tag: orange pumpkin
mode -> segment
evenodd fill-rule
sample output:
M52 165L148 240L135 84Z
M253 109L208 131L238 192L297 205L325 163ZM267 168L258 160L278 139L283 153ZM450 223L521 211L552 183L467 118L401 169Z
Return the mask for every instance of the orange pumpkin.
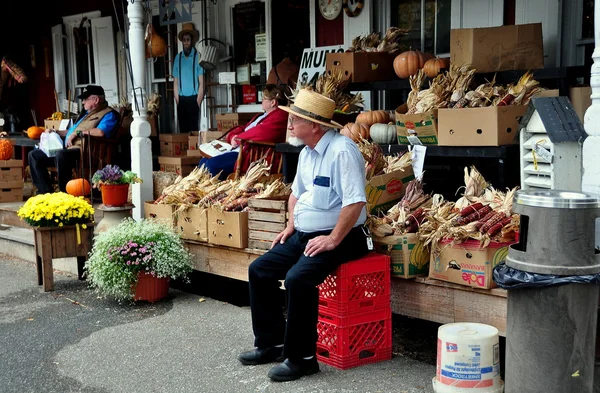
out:
M447 58L433 58L426 61L423 66L423 70L429 78L435 78L439 74L441 69L448 69L451 61Z
M0 137L0 160L8 160L12 158L13 154L13 147L11 143L8 139L1 139Z
M388 123L390 120L388 111L383 110L376 110L372 111L361 112L356 119L356 123L364 124L370 127L372 125L378 123Z
M29 138L32 139L39 139L41 135L45 130L43 127L33 126L32 126L28 128L26 132Z
M399 78L405 79L417 73L419 69L423 68L424 63L431 58L431 55L415 50L410 50L400 54L394 59L393 66L395 72Z
M90 194L91 188L89 182L85 179L79 178L77 179L73 179L68 182L66 186L66 192L73 196L85 196Z
M369 129L367 125L360 123L355 123L349 122L341 129L340 133L350 138L357 143L361 138L365 139L369 139Z

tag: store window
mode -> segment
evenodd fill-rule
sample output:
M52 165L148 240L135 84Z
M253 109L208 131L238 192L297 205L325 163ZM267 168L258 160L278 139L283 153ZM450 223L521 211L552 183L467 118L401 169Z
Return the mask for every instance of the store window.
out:
M75 50L74 54L76 75L76 86L84 86L90 84L95 84L94 61L94 56L92 35L90 21L84 17L81 23L78 27L73 27L73 37Z
M391 22L392 26L409 29L409 33L404 37L403 42L406 50L411 48L438 55L443 54L448 54L450 50L451 8L451 0L391 0Z

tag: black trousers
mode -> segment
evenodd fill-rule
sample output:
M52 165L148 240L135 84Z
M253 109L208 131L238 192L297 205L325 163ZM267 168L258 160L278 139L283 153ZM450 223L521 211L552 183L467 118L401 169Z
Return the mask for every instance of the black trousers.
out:
M252 322L256 347L263 348L284 344L284 356L292 361L316 355L318 307L318 285L322 283L328 275L344 262L360 258L368 253L366 238L361 226L352 229L346 237L336 249L321 253L313 257L306 257L303 253L309 240L320 235L327 235L331 231L307 233L297 231L283 244L278 244L251 264L249 268L249 281ZM281 279L285 279L285 286L287 297L287 322L284 318L282 299L278 294Z
M48 167L56 167L57 171L59 190L66 193L66 185L72 177L72 170L81 158L81 153L79 148L72 148L59 150L54 157L48 157L41 149L35 149L29 152L28 159L33 184L37 189L39 194L50 193L54 191L52 187L50 176L48 172Z
M177 107L178 118L179 124L179 129L180 133L185 133L199 130L199 116L200 112L199 107L197 103L197 96L179 96L179 103Z

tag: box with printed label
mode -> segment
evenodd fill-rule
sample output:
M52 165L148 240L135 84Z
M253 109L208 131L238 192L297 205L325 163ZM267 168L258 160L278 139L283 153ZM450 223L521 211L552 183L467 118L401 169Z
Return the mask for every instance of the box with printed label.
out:
M417 234L413 233L397 236L388 236L381 238L374 238L375 251L390 256L391 260L391 276L399 278L410 278L427 275L429 270L430 253L429 246L424 246L422 241L420 241Z
M526 105L512 105L508 106L495 106L478 108L438 109L438 144L444 146L498 146L514 144L519 140L514 138L518 133L520 120L527 109Z
M423 113L412 114L408 114L408 107L406 103L397 108L395 112L396 126L399 144L410 144L437 145L438 141L438 132L437 123L438 113L437 109L428 111Z
M451 241L446 240L440 242L438 250L432 250L431 254L429 274L430 278L454 283L482 289L488 289L496 287L492 274L493 268L498 264L506 259L510 243L497 243L493 242L484 248L480 248L480 242L473 240L469 240L463 243L455 245L451 245Z
M187 157L189 156L179 157L171 157L159 156L158 159L161 171L169 172L173 172L184 177L191 173L192 171L197 165L200 159L199 157L195 156Z
M214 209L209 209L208 214L208 242L213 244L238 248L246 248L248 244L248 212L236 212L218 211Z
M160 154L163 156L184 156L188 148L189 137L189 133L183 133L179 134L162 134L159 136L160 146Z
M22 166L23 164L21 160L0 160L0 183L15 182L23 181Z
M479 28L452 29L450 33L450 43L451 63L458 66L470 65L481 73L514 70L530 70L544 68L544 54L541 22L532 24L513 25Z
M375 176L368 181L366 186L367 206L368 211L374 214L378 212L385 212L401 199L404 195L406 190L406 184L415 178L412 167L408 167L403 171L399 170L387 174Z
M199 241L204 242L208 242L208 209L205 208L190 207L182 211L179 211L176 215L176 232L180 234L183 239Z
M397 79L393 66L395 55L387 52L347 52L343 53L326 53L326 72L331 75L334 72L340 72L345 79L349 79L353 82L362 82L385 81Z
M154 201L144 201L144 215L145 219L149 219L158 220L163 222L175 228L176 222L174 214L177 205L169 204L155 204Z
M218 131L224 132L236 126L240 125L245 126L257 113L225 113L223 114L216 114L217 128Z

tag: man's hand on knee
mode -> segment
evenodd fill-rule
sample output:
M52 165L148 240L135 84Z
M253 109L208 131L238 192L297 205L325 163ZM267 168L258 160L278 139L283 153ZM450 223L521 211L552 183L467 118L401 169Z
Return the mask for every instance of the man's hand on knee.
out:
M319 236L312 239L308 242L304 252L305 256L311 257L315 256L321 252L330 251L336 248L337 244L334 239L330 236Z

